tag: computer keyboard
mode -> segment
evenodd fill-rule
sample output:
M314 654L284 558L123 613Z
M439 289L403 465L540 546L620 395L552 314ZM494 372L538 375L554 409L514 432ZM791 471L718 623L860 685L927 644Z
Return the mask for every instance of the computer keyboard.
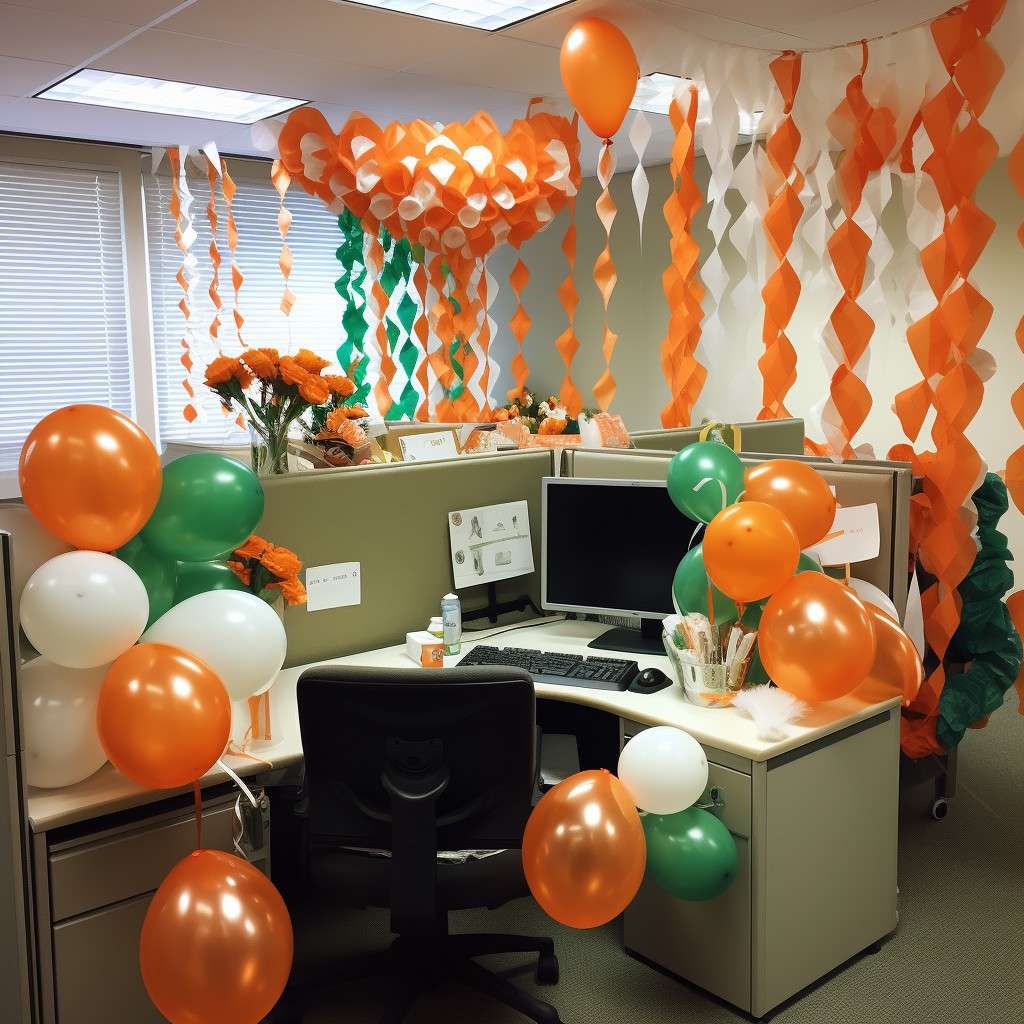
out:
M638 662L630 660L592 656L588 657L574 654L514 648L500 648L478 645L458 662L459 667L497 665L521 668L529 672L536 682L611 690L625 691L639 672Z

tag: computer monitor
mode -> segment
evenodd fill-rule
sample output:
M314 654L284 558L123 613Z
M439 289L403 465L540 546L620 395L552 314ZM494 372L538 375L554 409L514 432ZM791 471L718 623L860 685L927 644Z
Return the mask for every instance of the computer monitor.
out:
M584 614L639 617L641 629L609 629L589 645L596 648L648 654L661 652L661 619L673 612L672 579L698 524L684 516L671 502L665 481L570 478L544 478L542 486L542 608Z

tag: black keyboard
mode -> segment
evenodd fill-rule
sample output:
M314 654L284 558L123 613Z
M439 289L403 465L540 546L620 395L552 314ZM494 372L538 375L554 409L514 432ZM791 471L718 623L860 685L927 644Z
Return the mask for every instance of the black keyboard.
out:
M638 663L630 660L581 655L514 648L501 648L478 645L457 663L461 667L497 665L524 669L538 682L612 690L625 691L639 672Z

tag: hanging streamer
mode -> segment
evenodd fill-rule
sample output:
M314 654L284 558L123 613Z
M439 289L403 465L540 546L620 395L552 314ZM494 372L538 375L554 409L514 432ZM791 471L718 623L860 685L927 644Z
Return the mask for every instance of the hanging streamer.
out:
M412 284L416 294L417 310L413 331L420 349L415 374L420 393L420 400L416 413L416 419L420 421L428 421L430 416L429 405L430 384L428 378L429 325L427 310L427 272L425 264L425 253L417 262L413 273Z
M336 290L344 302L342 317L343 340L336 352L338 363L354 383L356 390L350 398L351 405L365 406L369 399L370 386L364 340L368 326L365 314L364 288L366 277L366 269L363 257L365 242L363 229L358 219L347 210L339 216L338 224L343 237L342 243L336 251L336 257L342 265L342 273L335 283Z
M611 371L611 362L618 336L608 325L609 303L617 281L617 274L610 248L611 230L617 212L617 208L610 191L610 184L615 172L615 159L611 142L606 140L602 144L598 162L598 178L602 191L596 202L596 211L605 233L606 241L594 264L593 277L602 298L604 313L602 347L605 369L592 390L602 412L608 410L615 396L616 383Z
M171 167L172 192L169 202L169 210L176 223L175 240L182 255L182 262L176 275L176 279L183 293L178 305L184 317L184 332L180 343L183 351L180 360L186 374L182 381L182 387L189 399L183 407L183 417L190 424L198 417L198 411L193 403L194 391L190 378L193 367L192 353L196 340L191 321L192 311L192 296L198 280L198 262L191 250L197 236L190 211L194 199L188 187L186 166L188 151L187 147L170 147L167 151Z
M801 55L790 51L772 61L770 69L784 101L784 118L767 141L766 154L779 179L764 220L764 230L778 264L762 291L764 303L763 337L764 353L758 362L763 380L762 406L757 419L777 419L791 416L785 405L785 396L796 381L796 351L785 333L800 294L800 280L786 256L805 208L799 196L805 180L794 164L801 137L791 114L801 75Z
M497 279L491 274L487 266L487 257L484 257L482 264L481 285L482 323L481 334L485 328L487 337L492 343L496 336L498 326L491 313L499 287ZM496 346L489 343L485 350L487 363L485 391L488 412L493 412L495 406L493 393L498 381L501 369L495 357Z
M674 97L670 110L670 118L675 134L671 165L673 188L662 210L669 228L671 260L663 275L663 286L669 306L668 332L661 348L662 369L672 398L661 412L662 426L688 426L694 405L706 379L706 370L696 359L695 353L700 339L703 289L697 277L699 247L690 231L693 219L701 204L701 197L693 176L698 95L697 87L690 86L687 114L683 114L679 96Z
M629 130L629 139L638 162L631 178L631 189L638 221L638 231L639 245L642 250L643 221L649 193L649 183L643 161L652 133L649 121L643 109L638 109L635 114Z
M207 219L209 224L211 239L209 248L212 270L208 293L214 309L214 314L209 327L209 335L212 343L220 354L220 345L219 336L222 301L219 291L220 271L222 260L217 241L219 219L217 209L217 184L220 177L220 170L211 159L207 160L207 177L209 189L209 197L207 205Z
M237 226L233 210L233 203L237 191L237 187L228 170L227 162L222 158L221 163L221 184L226 213L226 229L228 246L231 257L231 276L233 295L232 315L235 325L237 340L243 348L248 346L241 334L245 319L240 310L239 299L244 277L237 260L237 254L239 238Z
M289 281L294 262L293 254L287 243L287 238L293 219L291 212L285 205L285 197L291 182L291 177L281 160L275 160L272 165L271 178L273 185L279 196L279 205L277 222L282 244L278 265L285 283L279 307L287 319L289 334L289 348L291 344L291 327L290 314L295 302L295 294L290 290Z
M1004 7L1001 0L973 0L964 8L955 9L931 24L932 37L948 73L948 82L920 111L933 150L923 168L932 177L945 212L944 231L922 251L922 262L937 305L908 329L908 341L928 389L916 385L897 396L896 408L906 431L920 426L929 403L936 411L930 435L936 450L916 453L907 445L896 446L889 455L913 462L916 474L923 477L922 493L915 497L911 525L911 546L935 581L922 595L926 638L939 661L902 720L901 737L904 751L914 758L944 751L936 733L945 674L942 664L961 617L961 599L957 589L975 562L976 546L971 533L977 516L969 501L984 473L984 462L964 433L981 405L984 384L971 361L992 314L992 306L967 279L996 225L974 202L975 187L997 157L998 145L979 120L1003 72L1003 63L985 38Z
M1017 509L1024 513L1024 444L1013 451L1006 461L1004 477L1007 488ZM1018 194L1024 197L1024 136L1021 137L1008 158L1008 172ZM1024 384L1020 384L1011 397L1011 406L1019 424L1024 428ZM1015 337L1019 348L1024 352L1024 316L1022 316L1016 328ZM1024 223L1018 231L1018 239L1024 246Z
M567 264L567 274L558 287L557 294L566 316L567 326L555 341L555 346L565 366L565 371L559 390L559 396L570 417L578 417L582 407L582 397L571 376L572 363L580 347L580 343L574 329L575 317L579 296L574 279L577 251L577 231L575 221L575 211L576 201L574 196L568 202L568 224L560 246Z
M393 402L390 390L391 382L397 369L391 357L385 316L388 304L388 298L381 281L384 265L384 249L379 232L366 232L367 242L365 255L367 270L366 309L369 317L373 338L376 344L375 361L377 365L376 380L372 389L375 406L379 415L386 418Z
M455 381L455 374L451 361L451 353L455 337L454 312L447 293L448 268L442 256L438 254L431 257L429 265L429 282L433 298L430 315L432 337L437 340L428 357L433 377L431 410L434 417L440 422L449 422L452 418L449 395Z
M508 390L507 396L510 401L522 395L527 382L529 368L524 352L524 339L530 328L532 321L522 302L522 296L531 274L519 255L517 259L510 273L509 281L516 298L516 307L509 324L511 330L517 341L517 350L510 365L514 382L513 387ZM516 245L517 254L520 248Z

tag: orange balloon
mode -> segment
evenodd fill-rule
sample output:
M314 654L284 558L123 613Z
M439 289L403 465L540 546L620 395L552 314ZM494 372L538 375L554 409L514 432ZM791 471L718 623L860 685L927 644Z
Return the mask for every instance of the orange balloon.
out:
M809 465L791 460L776 459L761 463L746 470L744 500L756 501L771 505L784 514L796 531L801 549L817 543L829 533L835 517L836 499L823 477Z
M785 516L775 508L764 503L743 501L727 507L717 514L707 526L702 544L702 553L707 574L718 589L737 602L748 603L768 597L794 575L800 556L800 546L796 533Z
M179 861L163 881L149 905L140 936L140 967L147 992L160 1013L176 1024L257 1024L273 1008L285 988L293 959L293 931L288 911L280 894L267 877L242 859L222 851L197 850Z
M566 35L561 48L560 65L562 81L576 109L595 135L609 141L620 127L635 94L639 77L639 69L634 51L626 36L614 25L600 18L586 17L575 23Z
M856 696L872 703L879 702L900 695L903 705L909 705L916 697L924 677L923 663L912 640L894 619L886 611L868 602L864 602L873 623L876 641L876 652L874 662L865 680L856 690Z
M855 592L840 582L820 573L806 572L793 577L768 599L758 627L758 649L766 672L779 687L808 702L832 700L848 694L864 680L874 663L876 652L874 619Z
M615 918L631 903L642 882L646 863L646 842L640 817L633 801L620 781L606 770L588 770L569 777L544 795L531 814L524 833L522 848L524 872L534 898L551 918L574 928L595 928Z
M160 644L141 644L130 648L110 665L101 687L97 710L97 723L100 741L111 763L123 774L146 788L172 788L186 785L202 777L223 753L230 735L231 703L221 678L201 660L175 646Z
M152 443L139 426L119 412L103 406L82 404L65 407L45 416L30 433L22 448L19 464L19 482L25 503L46 529L74 547L111 552L135 536L150 517L158 501L162 480L160 459Z

